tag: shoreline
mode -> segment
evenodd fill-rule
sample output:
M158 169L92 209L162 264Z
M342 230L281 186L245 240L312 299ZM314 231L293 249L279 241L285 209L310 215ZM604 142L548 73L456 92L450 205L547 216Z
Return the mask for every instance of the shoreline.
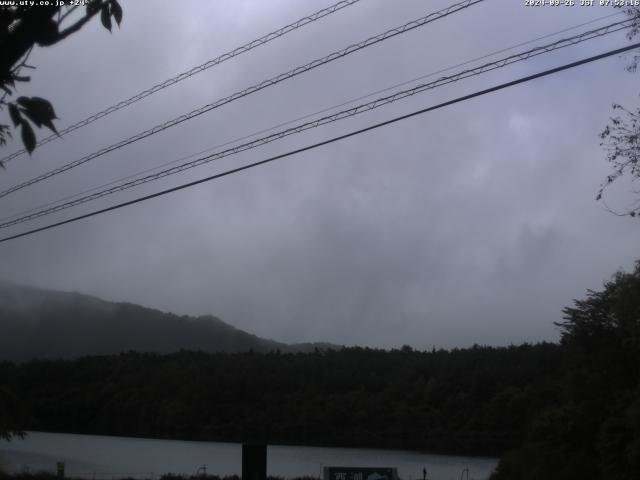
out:
M466 453L454 453L436 450L422 450L413 448L391 447L382 447L362 445L309 444L278 442L265 442L268 447L296 447L308 449L329 449L352 450L372 450L386 452L407 452L422 455L433 455L456 458L470 458L492 460L498 460L502 455L493 455ZM241 445L244 443L239 441L196 438L197 435L190 437L149 436L78 432L70 432L39 430L25 430L25 439L31 434L66 435L74 435L94 437L103 437L113 439L132 440L151 441L182 442L189 442L197 444L204 444L208 443L230 445ZM19 441L22 439L17 438L10 441ZM252 441L248 443L258 443L260 442Z
M233 479L233 475L241 473L242 457L241 444L226 442L210 442L67 434L58 434L31 431L24 441L0 444L0 456L4 461L5 471L13 473L12 480L20 480L19 475L26 466L33 480L35 472L44 471L48 472L47 480L56 472L56 462L65 462L65 478L77 478L87 480L112 480L130 478L141 480L158 480L165 473L174 473L176 478L199 478L204 470L210 476ZM426 467L430 474L429 478L456 478L467 465L478 479L487 478L499 461L494 457L470 457L397 450L338 448L274 445L269 444L267 456L267 472L276 479L312 478L316 480L321 477L322 468L332 466L397 468L399 478L407 480L418 480L422 478L422 469Z

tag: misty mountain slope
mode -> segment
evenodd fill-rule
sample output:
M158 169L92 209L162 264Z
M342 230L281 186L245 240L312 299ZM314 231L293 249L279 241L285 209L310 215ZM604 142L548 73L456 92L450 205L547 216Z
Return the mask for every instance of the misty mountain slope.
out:
M315 344L290 345L260 338L236 328L212 316L191 317L172 314L132 304L107 302L98 298L77 293L61 292L16 285L0 281L0 360L26 360L34 358L70 358L88 355L112 354L130 350L146 352L171 353L182 349L214 352L269 351L279 349L283 351L306 351L314 348Z

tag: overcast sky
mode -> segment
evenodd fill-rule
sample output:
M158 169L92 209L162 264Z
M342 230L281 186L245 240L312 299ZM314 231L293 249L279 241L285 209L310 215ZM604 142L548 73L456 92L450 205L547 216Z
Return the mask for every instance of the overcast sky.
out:
M251 333L285 342L318 341L388 347L408 344L418 348L494 345L559 339L553 322L562 319L561 310L589 288L596 289L618 269L630 269L639 256L640 223L608 213L594 197L609 169L598 136L610 117L612 102L638 106L638 76L624 71L628 58L613 57L566 72L461 103L333 144L141 204L0 245L0 278L54 289L79 291L115 301L128 301L181 314L212 314ZM0 217L11 215L393 85L615 12L605 7L524 7L524 0L490 0L277 85L0 200ZM61 44L32 52L32 83L21 85L19 94L43 96L53 101L61 128L170 77L331 4L331 0L122 1L124 22L110 34L96 20ZM365 0L165 90L8 164L0 179L1 190L297 66L453 3L449 0ZM525 75L628 44L624 34L618 33L422 94L387 107L299 135L53 216L2 231L3 236L106 206L299 147ZM622 181L607 198L610 205L621 209L633 200L629 182ZM541 44L612 22L612 18L545 40ZM20 146L16 141L3 151L8 154Z

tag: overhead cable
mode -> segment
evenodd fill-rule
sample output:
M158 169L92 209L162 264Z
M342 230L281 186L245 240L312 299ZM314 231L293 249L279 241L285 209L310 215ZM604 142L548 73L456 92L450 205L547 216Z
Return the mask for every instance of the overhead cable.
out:
M28 209L23 211L0 218L0 222L22 216L32 212L46 208L109 186L114 185L186 160L199 156L203 154L277 129L336 109L379 94L429 78L441 73L447 72L459 67L468 65L480 60L488 58L548 38L616 16L624 15L624 12L618 12L603 16L525 41L442 69L365 94L299 117L242 136L172 160L161 164L87 189Z
M0 229L9 227L45 216L147 183L197 167L216 160L243 152L301 132L357 115L432 89L491 71L550 52L619 31L628 28L633 24L632 20L626 20L589 31L520 53L516 54L444 77L362 104L247 142L158 172L110 187L88 195L77 198L71 201L40 210L18 218L0 223Z
M215 66L283 36L301 27L305 26L356 3L361 0L343 0L296 21L279 29L234 49L193 68L155 85L131 97L60 130L60 136L84 127L106 116L141 100L157 92L182 81ZM26 149L22 149L0 159L0 165L28 152ZM37 142L39 147L61 137L53 134Z
M488 58L548 38L616 16L624 15L624 12L618 12L603 16L525 41L442 69L365 94L299 117L242 136L172 160L150 168L122 177L113 180L55 200L0 218L0 223L14 218L23 216L34 211L43 209L104 188L140 176L212 151L277 129L336 109L379 94L446 72L462 66L468 65L480 60Z
M101 156L142 139L158 133L238 99L249 95L338 59L396 36L403 34L460 11L485 0L465 0L441 10L427 15L357 43L284 73L223 98L140 133L71 162L0 192L0 198L81 165Z
M613 50L577 61L504 83L470 94L385 121L310 145L270 157L266 159L229 170L204 178L121 203L105 208L64 220L0 239L0 243L30 235L84 219L139 203L200 184L262 165L287 157L339 141L413 117L510 87L527 82L586 64L640 47L640 42L631 45Z

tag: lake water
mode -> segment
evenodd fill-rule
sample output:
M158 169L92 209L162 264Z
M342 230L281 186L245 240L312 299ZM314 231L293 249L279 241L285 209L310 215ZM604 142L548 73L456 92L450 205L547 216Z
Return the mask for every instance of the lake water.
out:
M221 475L241 474L241 444L231 443L146 439L85 435L29 432L26 439L0 443L0 466L9 471L55 471L56 462L65 462L65 475L93 479L112 479L127 475L137 478L153 478L165 473L196 474L201 466L206 466L207 473ZM439 455L408 451L344 448L302 447L269 445L267 453L267 467L269 475L285 477L310 476L320 477L322 466L396 467L402 480L422 480L422 469L426 467L429 480L458 480L464 468L469 467L469 479L482 480L488 478L498 459Z

